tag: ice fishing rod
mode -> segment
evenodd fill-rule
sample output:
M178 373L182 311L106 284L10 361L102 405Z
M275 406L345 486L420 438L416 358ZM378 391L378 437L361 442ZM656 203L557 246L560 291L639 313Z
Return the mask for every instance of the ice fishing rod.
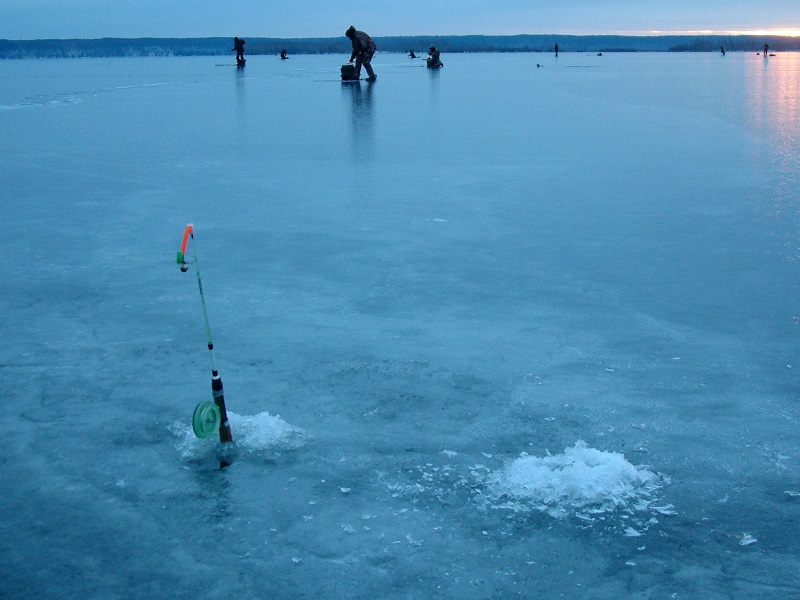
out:
M212 377L212 394L213 402L205 401L199 403L195 409L192 420L193 430L197 437L206 438L213 436L214 432L218 431L220 442L225 443L233 441L225 404L223 386L217 367L204 296L192 224L188 224L184 230L180 248L177 254L177 263L180 267L181 272L188 272L189 266L185 259L187 242L190 238L192 242L193 262L196 274L207 341L207 346L210 352Z

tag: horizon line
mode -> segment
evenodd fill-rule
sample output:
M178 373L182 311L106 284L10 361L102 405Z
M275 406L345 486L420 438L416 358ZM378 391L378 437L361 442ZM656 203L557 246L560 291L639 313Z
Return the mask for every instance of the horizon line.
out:
M408 37L469 37L473 36L488 37L545 36L592 37L654 37L687 36L709 37L718 36L739 36L748 37L762 36L795 38L800 37L800 28L779 28L774 29L730 30L657 30L635 31L621 31L601 33L569 33L565 32L551 33L511 33L489 34L484 33L452 34L408 34L376 35L375 38ZM140 35L128 37L118 36L55 38L0 38L6 41L78 40L127 39L183 39L226 38L231 36L219 35L174 36L166 37L151 35ZM334 39L340 36L288 37L283 37L260 35L251 35L252 38L299 40L306 39Z

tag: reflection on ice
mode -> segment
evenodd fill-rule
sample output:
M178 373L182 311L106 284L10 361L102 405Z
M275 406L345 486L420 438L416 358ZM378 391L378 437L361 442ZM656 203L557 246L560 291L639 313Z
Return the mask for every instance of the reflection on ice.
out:
M215 66L216 57L0 62L0 197L6 210L0 245L4 460L0 481L6 535L0 545L2 596L21 598L413 598L800 598L799 372L797 366L798 130L798 56L778 56L767 65L744 53L610 53L601 59L572 52L555 59L513 53L452 56L440 74L409 66L406 56L381 55L381 84L346 87L337 79L341 56L252 57L245 74ZM234 445L195 438L189 424L198 389L208 390L207 358L195 308L178 306L197 299L175 271L175 233L189 221L202 227L209 301L230 400ZM220 470L222 446L234 447L239 458Z
M653 494L669 481L666 477L654 473L643 467L637 467L628 462L621 453L607 452L588 447L583 441L578 441L573 447L565 449L563 453L539 458L523 453L520 457L493 474L488 479L489 488L499 499L509 499L499 506L517 511L537 510L558 518L574 515L583 518L589 518L593 515L619 510L629 513L651 509L662 513L669 512L666 507L652 507Z

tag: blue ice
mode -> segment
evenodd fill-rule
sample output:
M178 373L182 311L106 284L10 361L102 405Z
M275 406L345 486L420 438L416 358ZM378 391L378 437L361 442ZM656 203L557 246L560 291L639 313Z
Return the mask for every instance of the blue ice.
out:
M0 192L4 222L0 245L0 373L3 385L0 574L8 598L784 598L800 596L798 338L798 258L800 246L800 55L611 53L601 56L562 52L558 58L534 54L443 54L445 68L433 71L404 55L376 55L377 83L341 84L339 56L251 56L241 71L227 57L1 61L0 66ZM220 471L218 442L191 436L193 406L210 398L210 367L195 278L178 270L174 256L185 224L194 223L207 307L236 446L235 461Z

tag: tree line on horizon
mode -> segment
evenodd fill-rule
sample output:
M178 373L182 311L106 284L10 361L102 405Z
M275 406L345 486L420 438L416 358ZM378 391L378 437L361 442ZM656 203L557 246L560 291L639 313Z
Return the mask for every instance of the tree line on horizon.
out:
M719 35L692 36L672 35L665 36L571 35L542 34L493 36L478 35L426 36L395 36L374 38L380 52L425 52L430 45L434 45L443 53L492 52L551 52L557 42L560 52L704 52L719 51L722 46L728 51L760 51L766 42L773 51L800 51L800 39L785 36ZM28 40L0 40L0 59L171 56L209 56L230 55L232 46L232 37L213 37L209 38L120 38ZM343 36L335 38L246 38L246 55L275 55L284 50L289 54L349 54L351 50L350 42Z

